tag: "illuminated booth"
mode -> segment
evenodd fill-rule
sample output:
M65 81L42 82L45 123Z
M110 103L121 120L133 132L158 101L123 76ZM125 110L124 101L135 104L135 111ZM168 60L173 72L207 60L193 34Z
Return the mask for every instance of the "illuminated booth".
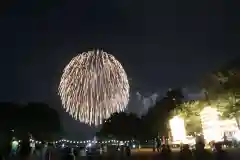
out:
M180 116L176 116L174 117L169 121L171 130L172 139L172 143L177 144L184 143L184 142L186 139L186 133L185 128L184 119L179 117Z
M200 113L201 120L202 124L202 129L204 136L204 138L207 142L208 144L210 141L214 141L216 142L221 141L223 136L222 137L222 132L220 127L219 112L218 114L217 109L209 107L205 107Z
M229 140L231 141L235 134L236 133L238 132L238 129L236 121L231 119L223 120L220 119L220 114L217 110L216 108L206 107L200 113L204 138L207 142L207 143L211 141L216 141L214 142L222 141L224 140L224 136L226 136L227 140Z
M231 119L223 120L220 119L220 113L216 110L218 109L207 106L200 112L200 116L202 125L202 130L204 137L205 141L208 143L212 141L218 142L223 141L225 136L229 141L230 141L239 134L239 140L240 138L240 134L236 121ZM178 116L174 116L169 122L171 131L172 139L172 143L174 144L189 143L188 136L186 136L186 132L185 128L184 119Z

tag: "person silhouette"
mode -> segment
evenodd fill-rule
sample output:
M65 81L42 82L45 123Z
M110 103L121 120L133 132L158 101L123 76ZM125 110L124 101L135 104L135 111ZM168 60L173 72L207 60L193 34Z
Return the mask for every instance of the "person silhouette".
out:
M20 159L24 160L29 158L30 154L31 154L31 150L30 143L28 139L24 139L21 143L21 146L19 152Z
M156 144L157 152L160 152L161 146L161 142L160 138L156 138Z
M163 144L161 148L160 158L161 157L160 159L166 160L170 160L171 158L171 152L170 147L166 146L168 145Z
M213 158L211 153L205 149L205 144L203 142L199 142L197 143L196 143L194 152L193 153L195 159L198 160L204 160L211 159Z
M215 153L214 154L215 160L227 160L225 159L230 160L230 158L227 153L227 152L222 149L222 144L220 143L215 143L214 145L215 149Z
M192 160L193 159L193 155L191 150L190 149L188 144L184 144L182 147L182 148L179 155L179 160Z
M67 155L66 160L75 160L74 148L69 148L69 153Z
M126 148L125 152L126 150L126 156L129 157L131 156L131 149L129 145L127 145Z

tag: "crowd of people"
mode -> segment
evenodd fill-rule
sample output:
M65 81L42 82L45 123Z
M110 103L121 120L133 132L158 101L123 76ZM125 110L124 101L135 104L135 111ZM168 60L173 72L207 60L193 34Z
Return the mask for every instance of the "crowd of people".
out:
M30 141L26 139L27 140L22 140L20 144L16 147L14 147L12 143L6 143L1 149L1 155L0 159L3 160L60 160L62 159L67 160L74 160L77 154L74 150L70 148L66 148L62 149L56 147L54 144L48 143L39 144L35 146L36 145L32 146Z
M1 159L6 160L73 160L78 159L81 155L81 149L85 149L85 147L76 149L72 148L64 147L65 148L58 147L53 144L49 143L44 143L36 145L32 145L28 138L21 140L21 144L17 145L13 142L16 140L12 139L12 143L7 143L1 150ZM222 149L222 143L214 143L214 151L208 150L205 149L205 144L202 142L197 142L194 149L190 149L189 145L182 145L179 152L178 157L179 160L213 160L211 159L220 160L230 160L230 158L226 152ZM153 149L154 152L158 152L156 159L163 160L168 160L175 159L177 158L172 156L177 154L173 153L170 146L165 144L161 144L161 140L157 140L154 148ZM119 153L121 160L131 156L131 148L128 146L121 146L118 149L119 152L112 152L112 156L115 157ZM117 149L112 149L115 150Z
M180 151L180 152L177 157L178 158L174 157L174 158L180 160L229 160L231 159L227 152L223 150L222 145L221 143L215 143L214 146L215 150L213 152L210 150L205 149L205 144L200 142L199 142L195 145L195 149L190 149L189 145L185 144L181 146ZM162 144L159 150L159 154L157 154L156 159L163 160L169 160L173 159L173 155L172 151L169 145Z
M57 146L53 143L47 143L47 142L39 144L40 143L36 144L28 137L20 142L13 138L13 139L6 141L5 145L3 145L0 151L1 157L0 155L0 160L54 160L72 160L86 158L93 156L97 156L101 157L103 154L99 153L95 154L93 150L97 148L93 145L88 150L85 145L81 147L61 146L63 145ZM131 156L131 148L128 146L121 146L121 148L119 148L113 147L111 152L111 149L107 149L110 157L114 157L118 154L121 157L127 157Z

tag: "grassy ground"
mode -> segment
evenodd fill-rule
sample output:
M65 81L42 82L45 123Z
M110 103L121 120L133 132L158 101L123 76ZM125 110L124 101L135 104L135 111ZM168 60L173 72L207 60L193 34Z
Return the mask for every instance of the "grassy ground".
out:
M128 157L122 158L118 156L112 157L106 157L102 158L98 157L93 157L89 158L90 159L89 160L102 159L103 160L156 160L154 159L159 160L159 157L157 152L153 153L151 149L142 149L138 150L133 150L132 153L131 157ZM231 157L231 160L240 160L240 150L238 149L228 149L227 152L228 152L230 157ZM178 159L179 150L175 149L172 153L172 160ZM89 159L87 158L83 158L85 159L87 160ZM80 159L78 160L83 160L81 159Z
M147 159L146 160L158 159L157 156L158 158L156 151L155 153L150 149L142 149L138 150L135 150L131 153L133 153L131 158L129 159L134 159L134 160L136 159L143 160ZM232 160L240 160L240 149L226 149L226 150L229 155L231 159ZM178 159L179 151L179 149L173 149L172 155L172 159L175 160L173 159Z
M139 149L141 150L135 149L137 150L132 150L132 155L129 157L120 157L120 155L115 154L114 156L110 157L111 156L99 157L79 157L75 159L77 160L156 160L161 160L158 155L160 154L156 152L152 152L152 149ZM231 159L228 160L240 160L240 149L228 149L226 150L231 158ZM173 149L172 154L172 160L177 160L178 158L179 153L179 149ZM202 160L206 160L208 159L204 159ZM12 160L14 160L13 158Z

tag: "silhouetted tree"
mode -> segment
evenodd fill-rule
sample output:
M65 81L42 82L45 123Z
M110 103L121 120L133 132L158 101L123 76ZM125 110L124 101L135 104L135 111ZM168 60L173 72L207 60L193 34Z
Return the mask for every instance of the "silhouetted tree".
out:
M104 122L102 127L98 135L105 136L105 137L108 136L114 137L121 140L128 140L132 138L138 138L139 136L140 131L141 121L135 114L131 113L119 112L121 113L113 113L110 118L109 118Z
M42 139L51 139L53 134L57 133L61 131L61 125L59 116L56 110L50 108L47 104L43 103L30 103L19 111L19 120L21 124L19 129L25 132L26 133L28 132L32 134L36 137Z
M0 105L0 130L1 134L0 138L7 139L11 139L13 135L14 136L21 138L25 137L28 133L32 133L37 139L45 139L43 140L51 139L55 133L60 133L61 129L60 119L58 114L54 109L50 108L47 104L41 103L30 103L26 105L21 105L16 103L6 102L1 102Z
M158 135L163 135L167 136L168 134L168 120L170 116L170 113L171 111L182 103L183 95L181 89L173 89L175 90L169 89L167 93L166 92L166 96L156 103L156 105L148 110L147 114L142 117L143 124L144 128L142 131L143 131L146 138L147 139L153 138L157 136Z
M210 103L215 103L221 113L223 118L235 118L238 124L239 129L240 128L240 124L239 120L240 114L240 65L240 59L234 59L236 60L232 61L218 70L209 74L208 78L205 77L205 82L203 86L206 89L207 97Z
M16 122L16 119L18 115L18 111L20 110L21 106L21 105L15 103L7 102L1 102L0 105L0 128L1 132L9 132L9 131L14 129L15 128L19 125L18 122L17 120Z
M199 133L202 131L202 127L201 122L200 113L202 110L207 104L207 102L205 101L200 101L190 100L192 101L185 102L180 105L174 109L173 109L171 113L172 117L175 116L179 116L183 118L185 122L185 126L187 133L188 134L192 135L196 132Z
M3 153L7 154L9 152L10 142L12 139L12 138L14 135L13 129L14 129L19 125L17 120L16 122L17 113L19 110L21 106L19 104L8 102L1 102L0 105L0 143L0 148L1 154Z

